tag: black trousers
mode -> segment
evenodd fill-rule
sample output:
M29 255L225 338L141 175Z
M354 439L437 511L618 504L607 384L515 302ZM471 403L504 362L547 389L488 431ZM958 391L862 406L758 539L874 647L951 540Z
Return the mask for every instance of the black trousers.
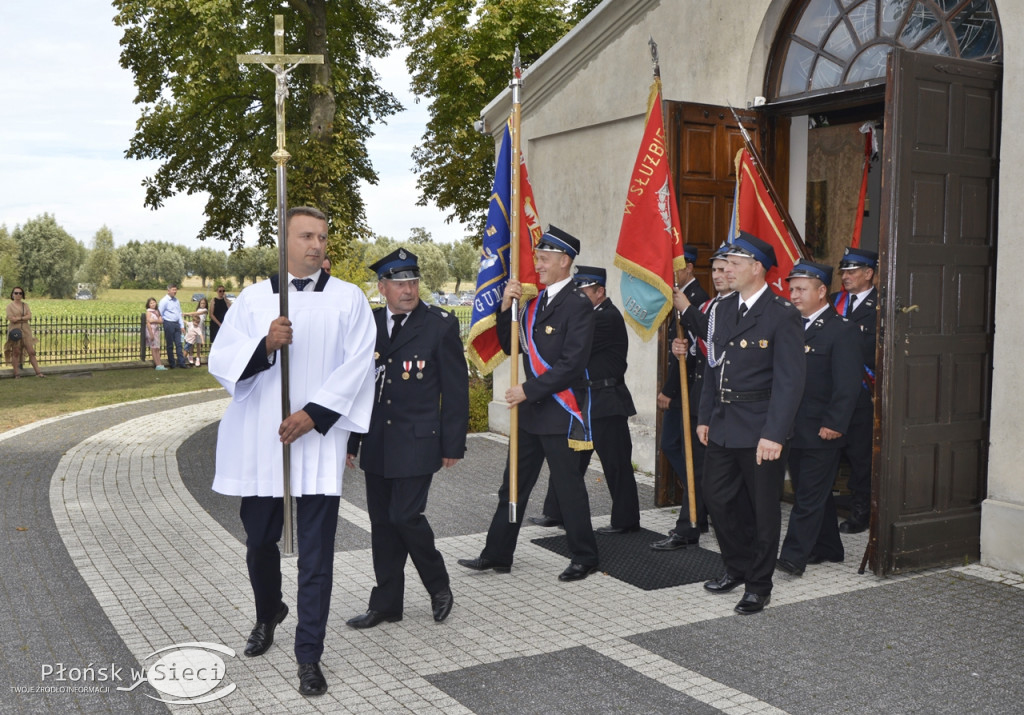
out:
M780 556L797 565L805 565L812 555L837 561L844 559L844 549L840 536L832 487L839 460L839 448L829 449L805 449L791 448L788 462L795 498Z
M408 478L386 478L381 475L367 473L365 477L368 509L372 527L371 536L373 565L377 584L370 594L369 609L383 613L398 614L403 612L404 592L404 571L407 558L411 558L428 593L432 595L449 588L449 576L442 556L436 547L434 533L424 513L433 474Z
M687 474L685 458L685 446L683 438L682 413L679 409L671 407L665 410L662 421L662 429L661 448L676 474L685 485L687 481ZM703 479L705 447L696 436L697 416L691 414L691 443L694 474L694 488L698 527L705 529L708 525L708 513L703 494ZM677 533L684 533L690 526L688 490L684 490L675 529Z
M592 419L592 432L595 449L579 452L581 474L585 475L595 450L600 460L612 501L612 507L610 523L613 528L632 528L640 524L640 513L637 486L632 461L632 443L626 415L617 415ZM542 510L544 514L559 521L563 521L561 510L550 483Z
M781 528L780 494L785 472L787 451L785 446L780 459L756 464L756 448L726 448L710 440L706 448L703 481L706 504L714 525L722 556L728 575L745 580L747 592L768 596L772 589L772 578L778 553Z
M848 486L852 493L851 501L855 512L859 509L866 515L870 510L873 437L873 407L869 401L866 406L859 403L853 414L846 436L846 444L841 450L841 457L846 459L850 465L850 472Z
M499 502L490 526L481 556L503 565L511 565L518 537L529 496L536 482L543 463L547 461L550 473L550 485L560 506L573 563L593 567L599 563L596 540L590 519L589 498L580 468L580 454L569 447L566 435L534 435L520 428L518 441L519 471L516 523L509 523L509 466L507 460L499 495Z
M296 498L295 526L298 555L298 586L296 610L298 621L295 636L295 655L298 663L319 662L322 653L332 589L334 551L340 496L307 495ZM278 611L282 603L280 553L278 546L283 530L283 499L272 497L242 497L240 515L246 532L247 564L255 599L256 621L269 622Z

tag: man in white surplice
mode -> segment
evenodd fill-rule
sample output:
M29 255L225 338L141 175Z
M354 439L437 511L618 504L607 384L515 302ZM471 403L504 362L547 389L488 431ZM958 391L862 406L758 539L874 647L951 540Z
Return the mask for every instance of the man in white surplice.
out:
M288 277L283 283L289 292L289 318L280 317L278 291L282 282L275 276L243 290L225 318L209 357L209 370L233 397L219 425L214 491L242 497L240 515L246 532L247 564L255 598L256 622L244 651L248 657L261 655L272 645L275 627L289 614L281 593L280 540L283 522L283 488L282 443L290 444L290 488L296 499L296 530L298 553L298 584L295 653L299 668L299 691L306 696L323 694L328 687L319 666L330 603L335 536L349 433L367 431L372 410L376 325L363 291L320 270L328 233L326 216L316 208L296 207L287 212ZM281 421L281 369L276 354L286 343L289 347L290 417Z

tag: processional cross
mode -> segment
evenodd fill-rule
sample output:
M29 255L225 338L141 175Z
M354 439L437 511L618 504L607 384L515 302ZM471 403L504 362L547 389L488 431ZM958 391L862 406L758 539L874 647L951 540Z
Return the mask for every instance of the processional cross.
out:
M280 313L282 317L288 317L288 295L287 282L288 268L286 238L287 190L286 164L291 155L286 151L285 101L289 94L287 80L291 71L300 64L324 64L324 55L304 54L284 54L284 19L282 15L275 15L274 44L274 54L236 55L237 61L242 64L261 64L275 75L276 81L275 101L276 109L276 149L272 156L276 164L276 177L278 221L279 275L279 295ZM283 531L283 551L287 556L294 553L292 533L292 514L290 484L290 445L283 446L283 490L284 508ZM282 398L282 420L286 419L290 414L288 346L280 348L280 359Z

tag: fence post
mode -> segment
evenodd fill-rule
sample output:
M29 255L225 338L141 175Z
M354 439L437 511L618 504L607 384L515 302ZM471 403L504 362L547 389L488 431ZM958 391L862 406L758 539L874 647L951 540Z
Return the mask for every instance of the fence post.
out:
M141 315L140 328L140 360L144 362L147 360L146 350L147 346L146 337L147 339L147 313L143 312Z

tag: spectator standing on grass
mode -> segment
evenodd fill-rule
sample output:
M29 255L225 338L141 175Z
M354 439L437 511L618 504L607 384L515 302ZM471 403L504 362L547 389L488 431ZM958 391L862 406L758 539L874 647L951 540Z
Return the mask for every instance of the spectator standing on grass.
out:
M176 285L172 284L167 287L167 294L159 301L158 308L163 321L166 349L168 356L168 368L172 369L176 367L184 368L188 366L183 353L182 338L183 318L180 304L176 296L178 289ZM175 350L177 359L175 361Z
M24 300L25 292L22 287L17 286L12 289L11 296L12 302L7 305L6 310L8 325L7 340L4 347L5 360L12 365L14 377L18 379L23 349L27 354L37 377L45 377L38 366L35 350L35 340L30 329L31 311Z
M162 318L158 310L156 299L151 297L147 300L145 317L146 321L146 345L150 349L152 357L156 370L166 370L167 368L162 365L160 351L160 327L162 323Z
M214 299L212 311L210 315L210 340L212 345L226 315L229 305L225 296L225 287L222 285L218 285Z
M193 320L184 325L184 335L186 362L191 365L200 366L200 347L205 343L206 321L209 314L209 305L207 299L204 295L199 300L195 311L182 314L186 318L199 318L198 328L193 327ZM198 330L198 338L194 335ZM192 339L189 338L192 332Z

